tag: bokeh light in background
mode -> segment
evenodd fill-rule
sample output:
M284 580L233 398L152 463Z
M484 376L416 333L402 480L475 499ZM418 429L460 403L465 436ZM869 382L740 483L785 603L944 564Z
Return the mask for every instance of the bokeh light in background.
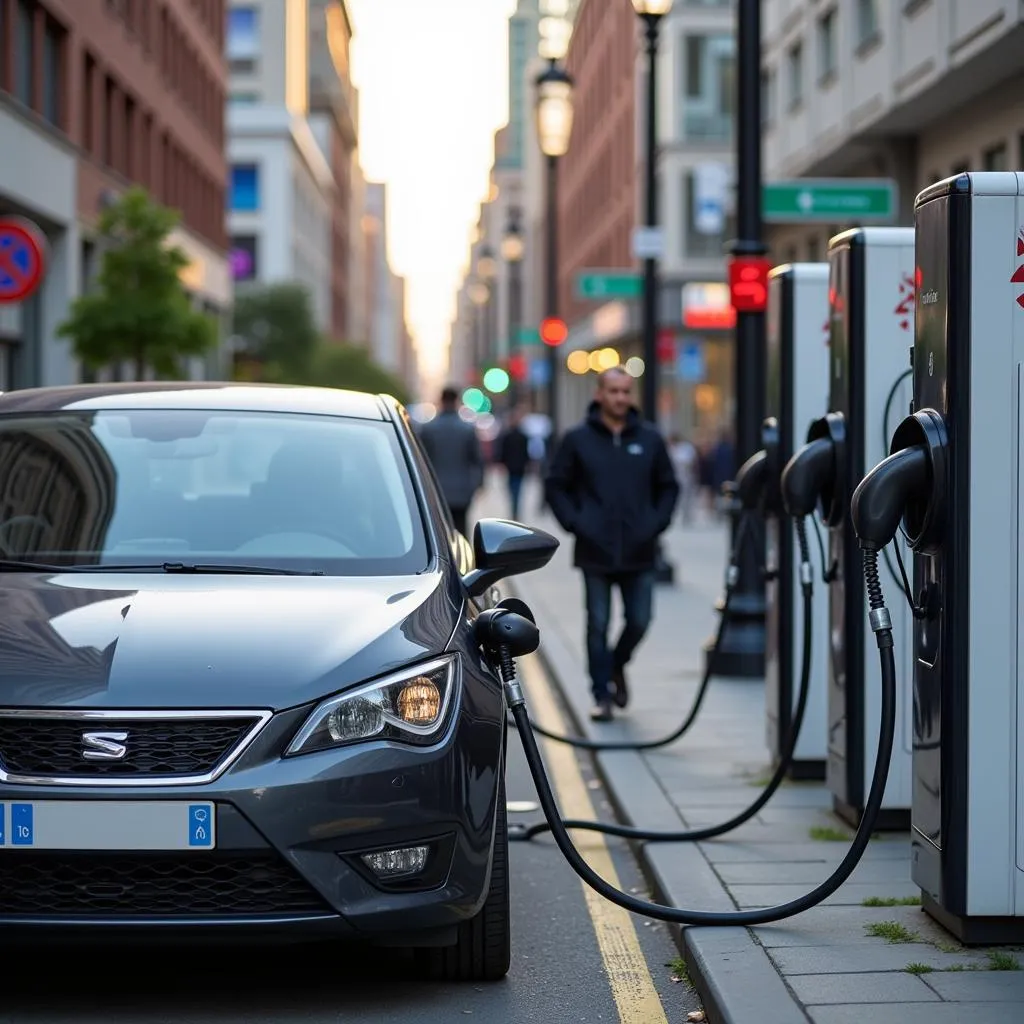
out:
M633 356L628 359L625 364L625 369L632 377L637 378L643 375L645 368L645 364L643 359L637 356Z
M598 359L598 368L603 371L618 366L620 361L619 353L613 348L603 348L597 353Z
M475 413L480 413L486 411L484 407L485 403L489 404L489 401L480 389L475 387L467 388L463 393L462 400L465 406Z
M585 374L589 368L589 357L588 353L582 350L576 350L568 354L566 364L569 371L575 374Z
M413 421L421 424L429 422L436 416L437 410L435 404L428 402L413 404L409 410L409 415Z
M501 429L500 424L496 418L490 413L485 413L478 416L475 424L482 440L490 442L495 440L499 434Z
M510 381L509 374L503 369L499 367L492 367L485 372L483 379L483 384L484 388L492 393L497 394L502 393L508 389Z

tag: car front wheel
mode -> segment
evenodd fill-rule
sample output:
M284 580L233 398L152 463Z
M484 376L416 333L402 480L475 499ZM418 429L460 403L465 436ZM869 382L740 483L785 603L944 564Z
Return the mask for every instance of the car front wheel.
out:
M457 944L449 947L418 949L417 954L426 974L431 980L472 982L501 980L510 968L511 950L507 815L504 777L498 786L494 847L490 886L484 905L474 917L459 924Z

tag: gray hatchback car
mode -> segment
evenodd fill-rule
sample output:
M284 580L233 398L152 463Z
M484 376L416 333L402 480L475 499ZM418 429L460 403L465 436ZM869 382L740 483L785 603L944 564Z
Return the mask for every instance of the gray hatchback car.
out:
M504 773L506 725L501 685L474 637L474 622L502 577L546 565L558 543L547 534L499 519L477 523L472 546L456 532L402 408L390 399L327 389L197 383L96 385L17 391L0 396L0 939L109 938L342 939L415 948L431 976L467 980L499 979L510 965Z

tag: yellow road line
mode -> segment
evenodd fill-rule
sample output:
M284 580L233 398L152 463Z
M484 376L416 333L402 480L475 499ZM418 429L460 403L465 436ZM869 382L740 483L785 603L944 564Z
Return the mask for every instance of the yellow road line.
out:
M589 916L590 916L621 1024L669 1024L653 981L630 914L597 894L582 881ZM592 819L597 817L573 749L569 746L541 738L544 757L563 816L579 819ZM545 674L536 656L520 659L519 665L531 715L538 724L553 732L569 732L567 725L555 701ZM600 833L575 831L572 836L580 852L591 868L617 889L621 886L608 846Z

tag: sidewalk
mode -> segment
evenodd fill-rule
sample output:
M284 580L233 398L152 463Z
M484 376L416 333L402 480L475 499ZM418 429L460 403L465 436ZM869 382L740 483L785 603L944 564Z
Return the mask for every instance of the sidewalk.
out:
M851 879L821 907L766 928L691 928L676 936L712 1024L966 1024L1007 1024L1024 1016L1024 953L965 949L914 905L920 893L911 881L908 835L887 834L873 842ZM631 667L631 706L612 724L591 724L583 647L582 584L571 563L571 544L549 514L537 515L538 494L527 489L520 518L558 536L564 543L547 569L507 584L532 607L542 628L541 654L582 734L596 739L656 738L677 725L690 705L703 668L702 645L718 624L713 602L720 596L728 542L725 526L707 521L666 534L666 553L677 569L676 586L657 588L654 626ZM804 894L828 876L847 850L847 842L821 839L823 828L848 835L850 831L830 812L831 798L823 783L785 783L755 819L724 838L704 843L646 845L638 853L660 901L687 908L720 911L780 904ZM769 768L764 733L764 693L762 681L714 679L697 723L688 735L664 751L599 753L594 759L623 821L643 828L666 829L716 824L750 804ZM473 512L477 517L509 514L497 475Z

